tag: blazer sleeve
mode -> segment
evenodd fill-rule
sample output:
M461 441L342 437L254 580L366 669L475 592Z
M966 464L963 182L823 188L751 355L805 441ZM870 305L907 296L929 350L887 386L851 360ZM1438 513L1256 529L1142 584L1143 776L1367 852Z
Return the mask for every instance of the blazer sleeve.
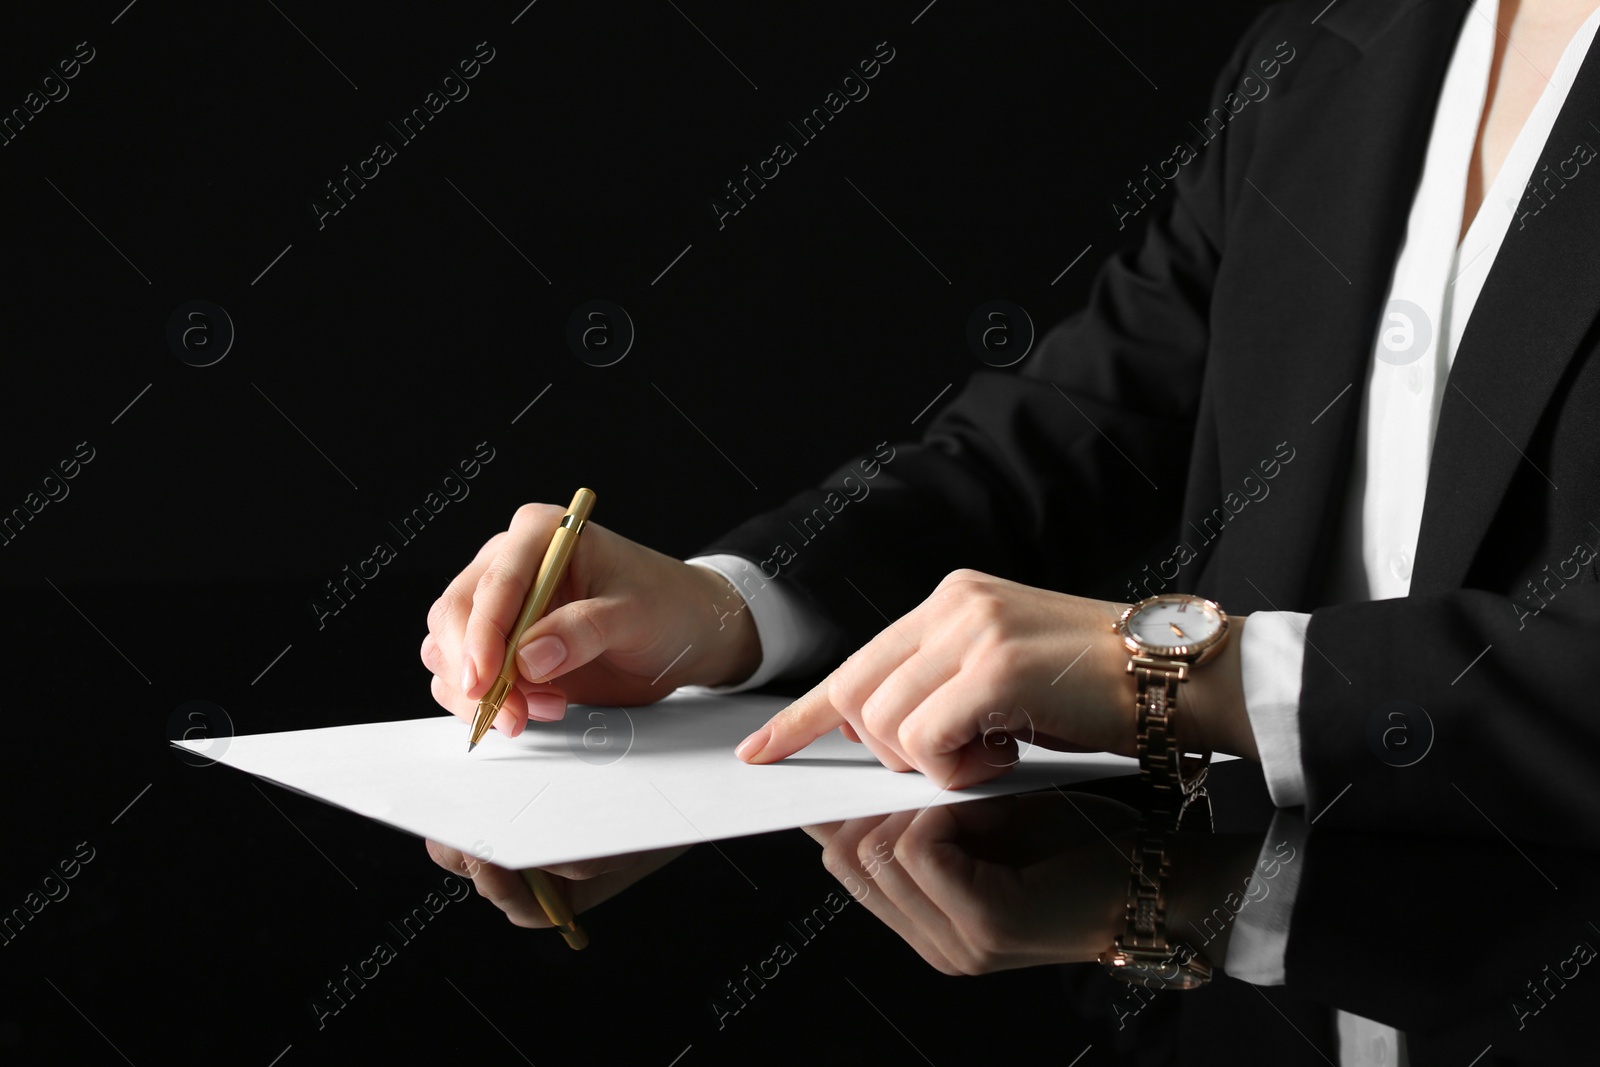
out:
M1329 607L1313 611L1306 635L1311 649L1304 660L1299 714L1308 812L1326 811L1327 824L1523 838L1592 848L1600 843L1600 718L1593 711L1596 694L1590 670L1600 649L1600 587L1591 583L1565 589L1535 618L1523 619L1510 597L1477 589Z
M705 545L697 554L732 553L760 562L763 575L787 581L841 628L836 644L852 650L923 599L949 571L966 566L1045 588L1122 598L1121 583L1178 524L1201 394L1208 339L1208 309L1224 233L1230 160L1248 152L1254 118L1247 109L1216 142L1203 147L1143 212L1150 222L1140 241L1110 257L1097 272L1086 307L1050 330L1016 373L980 369L929 425L920 441L881 444L875 456L850 462L822 482ZM1217 81L1216 99L1237 83L1263 22L1258 19ZM1130 536L1130 528L1153 532L1148 542Z

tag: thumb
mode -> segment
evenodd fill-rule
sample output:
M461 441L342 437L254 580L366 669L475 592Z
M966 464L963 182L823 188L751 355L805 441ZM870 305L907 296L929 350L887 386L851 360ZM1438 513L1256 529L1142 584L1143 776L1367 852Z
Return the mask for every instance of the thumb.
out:
M825 734L845 723L845 718L830 702L828 695L830 676L771 718L768 723L747 737L738 747L735 755L749 763L760 764L776 762L804 748Z
M616 641L618 624L622 621L616 602L605 598L594 598L569 602L547 613L523 635L517 654L519 672L524 679L534 683L543 683L590 662L604 653Z

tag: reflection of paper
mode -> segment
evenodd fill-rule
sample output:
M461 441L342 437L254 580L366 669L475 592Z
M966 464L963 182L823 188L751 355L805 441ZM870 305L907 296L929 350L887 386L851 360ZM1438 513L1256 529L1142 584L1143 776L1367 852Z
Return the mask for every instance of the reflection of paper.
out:
M233 737L219 755L216 739L177 743L230 766L514 869L757 833L1134 773L1135 760L1102 754L1068 754L1026 745L1019 765L994 782L957 792L941 791L921 774L889 772L866 749L833 732L782 763L751 767L733 756L735 745L788 702L771 696L704 696L679 693L653 706L626 709L572 706L561 723L532 724L515 740L491 730L473 754L466 751L469 727L453 716Z

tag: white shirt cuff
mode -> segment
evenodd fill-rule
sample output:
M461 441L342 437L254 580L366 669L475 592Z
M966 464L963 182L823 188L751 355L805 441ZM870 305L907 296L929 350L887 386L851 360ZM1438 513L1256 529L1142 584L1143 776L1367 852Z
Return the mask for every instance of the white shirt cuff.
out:
M1230 976L1255 985L1280 985L1285 983L1287 946L1291 919L1301 874L1309 828L1300 816L1280 811L1276 812L1247 886L1244 906L1237 912L1223 967ZM1250 616L1252 626L1256 615Z
M1244 700L1271 799L1278 808L1304 805L1306 797L1305 775L1301 757L1301 739L1298 710L1307 629L1311 616L1303 613L1266 611L1249 614L1242 632L1240 654Z
M729 581L743 600L744 606L728 613L735 616L740 611L749 610L758 635L762 658L755 672L740 683L718 687L686 686L679 688L694 693L734 693L758 687L775 678L807 670L814 666L831 642L836 627L799 594L775 577L770 578L751 560L732 554L714 554L688 559L687 563L711 569Z

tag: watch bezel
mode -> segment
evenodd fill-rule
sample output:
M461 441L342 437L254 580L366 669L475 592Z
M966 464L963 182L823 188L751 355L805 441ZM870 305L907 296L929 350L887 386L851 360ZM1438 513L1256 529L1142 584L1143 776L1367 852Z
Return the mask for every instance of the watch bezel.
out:
M1124 610L1114 627L1130 654L1157 659L1180 660L1197 666L1211 657L1223 645L1229 630L1229 620L1226 612L1214 601L1192 594L1160 594L1143 599ZM1168 646L1147 644L1132 633L1129 624L1134 616L1158 604L1179 602L1196 603L1214 610L1221 621L1216 631L1203 640L1191 644Z

